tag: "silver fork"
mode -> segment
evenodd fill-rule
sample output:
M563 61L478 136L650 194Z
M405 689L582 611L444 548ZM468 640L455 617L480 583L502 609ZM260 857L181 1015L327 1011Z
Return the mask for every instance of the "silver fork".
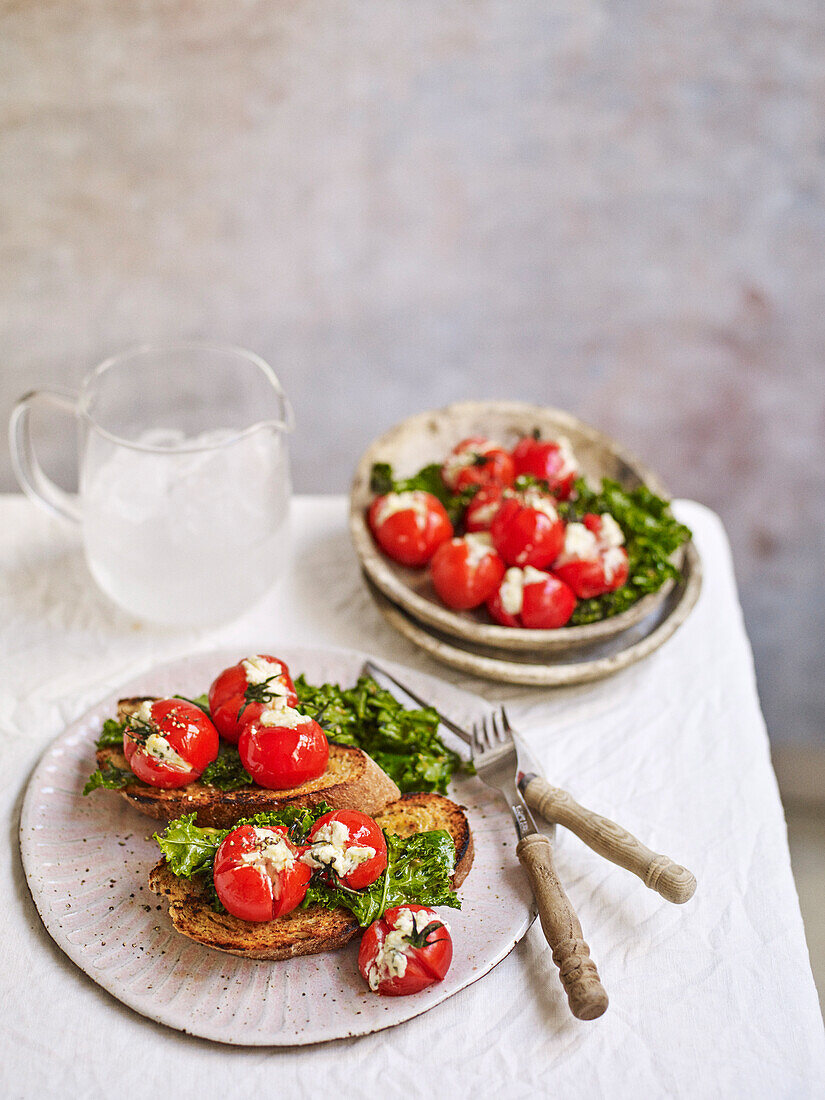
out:
M532 815L517 785L520 775L538 771L523 744L515 737L503 709L499 715L493 714L473 725L471 746L475 768L480 779L505 798L513 816L518 837L517 855L529 878L538 909L543 931L549 945L573 1014L579 1019L590 1020L601 1016L607 1007L608 999L584 938L580 923L555 871L550 840L538 830Z

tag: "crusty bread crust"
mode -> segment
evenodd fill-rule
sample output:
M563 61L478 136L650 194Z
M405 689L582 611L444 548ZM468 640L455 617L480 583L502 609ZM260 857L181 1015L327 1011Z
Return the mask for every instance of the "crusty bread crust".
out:
M392 779L362 750L330 741L330 755L327 769L321 777L289 790L275 791L254 785L224 792L197 781L182 788L168 789L153 787L137 779L120 790L120 794L134 807L155 820L170 820L195 811L198 826L224 828L231 826L241 818L291 804L308 806L326 802L338 809L356 809L373 816L399 797L400 791ZM104 747L96 751L98 766L103 768L108 762L120 768L129 767L120 747ZM138 707L146 696L119 700L117 717L121 721Z
M202 880L177 878L162 859L150 872L149 883L152 890L168 902L170 918L175 928L184 935L211 948L248 958L277 960L335 950L353 939L360 931L356 919L344 908L329 910L317 906L296 910L273 921L256 923L244 921L225 913L216 913L209 905ZM443 796L435 794L412 794L403 796L384 810L376 819L386 832L404 836L440 828L450 831L456 846L457 861L453 882L456 887L465 879L473 860L472 838L468 821L461 807Z

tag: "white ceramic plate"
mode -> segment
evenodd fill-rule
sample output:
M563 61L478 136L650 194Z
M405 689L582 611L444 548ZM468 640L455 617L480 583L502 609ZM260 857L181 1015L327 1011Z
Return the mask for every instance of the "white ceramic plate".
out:
M20 836L22 858L31 893L46 928L57 944L85 973L129 1007L167 1026L211 1040L242 1045L300 1045L370 1033L418 1016L489 972L525 934L533 918L531 894L515 854L515 833L506 805L478 780L467 776L455 783L449 793L466 807L475 843L475 865L460 890L462 910L442 910L451 927L456 952L446 980L412 997L384 998L368 992L356 968L358 940L337 952L272 963L238 959L191 942L172 929L164 904L149 889L146 876L158 857L157 844L147 839L157 826L112 792L98 791L85 799L80 792L94 765L94 744L104 718L112 716L117 697L144 694L200 694L222 668L235 663L242 654L234 651L197 655L155 669L126 684L71 725L45 752L29 783L21 813ZM303 671L310 681L354 684L366 655L345 650L275 647L296 674ZM387 663L403 680L459 722L470 722L488 709L484 701L429 676Z
M425 631L430 628L468 643L513 651L546 652L550 661L565 651L612 638L643 620L659 607L673 586L669 581L657 592L645 596L625 612L597 623L551 630L515 629L493 624L483 608L458 613L444 606L433 588L428 569L411 569L390 560L375 544L365 516L374 495L369 486L373 463L389 462L399 477L408 477L427 464L441 462L459 440L482 434L511 448L519 438L538 428L545 438L567 437L587 478L598 483L607 476L629 489L644 484L665 499L669 495L657 476L612 439L564 411L516 402L491 401L459 403L410 417L376 438L358 462L350 494L350 534L362 567L372 583ZM681 566L682 553L678 550L673 561Z

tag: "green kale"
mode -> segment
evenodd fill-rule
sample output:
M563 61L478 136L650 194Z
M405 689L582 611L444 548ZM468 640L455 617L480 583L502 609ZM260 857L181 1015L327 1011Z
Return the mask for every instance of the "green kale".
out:
M616 481L604 478L600 490L591 489L582 478L576 482L572 500L558 503L558 510L565 522L580 522L586 513L610 513L622 529L628 554L629 574L627 582L616 591L591 599L579 601L568 625L582 625L602 620L625 611L645 595L659 590L666 580L681 580L681 572L669 558L691 535L691 530L676 520L671 511L669 503L644 486L625 491Z
M112 789L121 789L131 782L135 782L136 778L130 769L123 769L111 763L107 763L104 768L95 770L87 781L82 792L84 796L99 788Z
M123 740L124 723L121 723L114 719L109 718L104 721L101 733L97 740L96 745L97 748L110 747L116 746L122 748Z
M232 791L252 784L252 778L244 768L236 746L226 744L222 742L219 751L218 757L206 767L200 777L200 782L214 787L222 791Z
M373 492L381 495L391 492L401 492L419 490L429 492L443 504L454 527L460 523L467 506L477 490L479 486L472 486L457 493L452 492L444 483L440 464L432 464L423 468L410 478L404 479L396 479L391 465L387 463L375 463L371 471L370 487Z
M402 792L425 791L445 793L454 772L463 766L466 771L472 766L463 765L460 756L445 746L438 734L440 715L432 708L408 710L370 677L362 676L353 688L342 689L336 684L310 685L302 674L294 681L301 711L314 717L319 717L330 740L361 748L396 782Z
M452 887L451 878L455 864L455 848L450 834L442 829L401 838L387 833L388 869L370 886L361 890L351 890L341 885L340 881L333 883L323 880L323 875L316 872L303 903L304 907L315 904L330 908L341 906L350 910L362 927L368 926L388 909L406 903L460 908L460 902Z

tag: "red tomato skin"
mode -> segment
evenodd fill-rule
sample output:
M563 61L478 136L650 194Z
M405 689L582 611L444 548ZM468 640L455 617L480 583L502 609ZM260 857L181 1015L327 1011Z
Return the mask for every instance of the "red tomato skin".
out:
M123 746L124 754L131 769L138 778L152 786L167 789L179 788L197 780L203 771L218 755L219 739L214 725L199 707L185 701L172 699L154 700L151 705L151 717L159 735L163 736L178 754L191 765L191 769L185 772L169 767L142 750L140 745L124 733Z
M469 533L489 530L503 499L504 489L500 484L490 484L479 489L468 505L464 517L464 528Z
M529 584L524 586L523 603L520 619L522 626L528 629L555 629L563 627L569 620L577 604L576 596L572 589L556 576L549 575L547 580L540 583Z
M487 608L492 618L501 625L531 629L557 629L566 625L573 613L577 600L571 588L552 574L548 574L545 580L524 585L522 607L519 615L513 615L506 611L502 603L499 588L487 602Z
M347 847L352 846L371 847L375 849L375 856L365 861L340 880L350 889L362 889L376 881L387 867L387 849L386 840L380 827L373 819L359 811L349 810L337 810L324 815L317 820L308 837L309 845L319 829L334 820L340 821L347 826L349 833L349 841Z
M382 524L377 519L386 496L382 496L373 501L368 512L369 525L377 542L384 553L397 562L412 567L419 567L427 564L440 544L452 537L453 528L444 506L433 494L422 492L421 496L426 498L426 516L421 516L412 507L392 513Z
M622 547L623 562L616 568L610 581L607 580L603 561L601 556L595 559L573 560L554 567L554 573L570 587L579 599L593 598L616 589L626 582L629 570L627 556Z
M327 738L318 723L311 719L294 729L280 726L264 726L256 719L245 725L239 740L238 748L243 765L258 785L273 790L291 789L322 775L327 768L329 749Z
M540 570L551 564L562 551L564 543L564 525L560 518L553 519L544 512L534 508L516 498L511 498L504 501L497 513L490 528L493 544L506 565L523 567L530 565Z
M577 476L577 469L563 473L565 460L558 443L550 440L537 440L531 437L526 437L521 439L512 452L516 476L529 475L547 482L552 493L560 499L567 499L571 492Z
M384 979L379 983L376 993L387 996L402 996L416 993L429 986L443 980L452 961L453 947L450 934L445 926L430 935L431 942L424 948L408 948L405 974ZM415 904L409 904L388 909L382 917L372 923L363 935L358 956L358 966L364 980L369 984L368 973L369 968L379 952L387 933L393 929L395 920L401 909L407 909L413 912L426 911L434 922L441 918L430 908Z
M277 886L264 870L252 864L242 864L241 857L245 854L254 851L258 845L253 825L243 825L229 833L219 847L215 857L213 876L217 893L227 911L240 919L255 922L269 921L289 912L303 901L312 873L308 866L297 859L294 865L277 874ZM261 826L271 832L283 836L294 855L298 857L302 850L288 840L286 829L279 826Z
M436 591L443 602L453 610L466 610L479 606L498 588L505 571L504 561L493 549L475 565L468 564L469 550L464 538L453 539L439 547L431 562L431 577Z
M512 457L504 448L492 444L484 437L471 437L456 444L442 468L442 477L446 485L454 492L459 492L472 486L485 486L491 484L511 486L515 477L515 469ZM467 466L454 470L450 468L450 458L468 451L478 453L484 460L483 464Z
M244 664L240 663L223 670L210 686L208 697L212 720L220 735L230 744L237 744L244 725L259 716L265 708L265 703L245 703L245 694L248 684ZM288 667L283 661L268 655L257 655L280 666L282 671L280 678L289 691L284 701L291 707L297 706L298 699Z

